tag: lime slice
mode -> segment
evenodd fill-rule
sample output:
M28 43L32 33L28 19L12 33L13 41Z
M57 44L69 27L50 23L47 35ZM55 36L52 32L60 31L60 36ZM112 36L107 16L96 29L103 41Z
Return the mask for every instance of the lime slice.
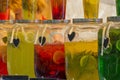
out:
M27 32L26 36L25 40L26 38L26 41L30 42L34 42L34 33L32 32Z
M116 44L116 48L120 51L120 40L117 40Z
M80 65L81 67L85 67L88 61L88 55L83 56L80 60Z
M91 55L87 55L83 56L80 60L80 66L84 68L85 70L90 71L94 71L92 70L97 69L97 62L95 58Z

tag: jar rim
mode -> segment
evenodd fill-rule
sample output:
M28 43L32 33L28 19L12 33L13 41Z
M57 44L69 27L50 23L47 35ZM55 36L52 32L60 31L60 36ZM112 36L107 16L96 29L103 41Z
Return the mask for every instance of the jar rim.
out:
M68 24L66 23L70 23L70 20L43 20L42 23L45 24L55 24L64 23Z
M0 20L0 23L12 23L12 20Z
M103 19L101 18L94 18L90 19L80 18L76 18L74 19L73 20L73 24L76 23L102 23L103 21Z
M107 22L111 22L109 21L116 22L120 22L120 16L109 16L111 17L107 17Z
M43 21L41 20L14 20L14 23L41 23Z

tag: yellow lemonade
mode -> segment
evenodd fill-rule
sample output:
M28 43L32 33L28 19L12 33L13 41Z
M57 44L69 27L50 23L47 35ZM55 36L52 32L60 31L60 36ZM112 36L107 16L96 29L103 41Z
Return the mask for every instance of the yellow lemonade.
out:
M8 43L7 50L7 63L8 61L7 65L8 69L8 73L11 75L28 75L30 77L35 77L34 70L34 46L33 42L30 42L26 41L25 35L21 32L18 32L17 34L17 38L18 37L20 41L17 47L15 47L13 43ZM11 34L9 34L8 40L9 38Z
M92 41L87 41L71 42L66 42L65 45L65 52L66 58L65 56L66 64L66 72L67 80L99 80L98 73L98 60L97 62L98 56L98 41L96 40Z
M87 18L98 18L99 6L99 0L83 0L84 13L84 17Z

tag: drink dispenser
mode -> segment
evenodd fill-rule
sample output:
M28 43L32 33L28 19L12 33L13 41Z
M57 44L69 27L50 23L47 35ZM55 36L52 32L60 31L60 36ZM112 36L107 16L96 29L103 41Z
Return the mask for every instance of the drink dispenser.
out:
M13 26L11 30L8 31L8 38L7 53L7 61L8 65L7 63L8 71L9 75L26 75L30 77L35 77L34 68L34 40L35 34L37 30L37 23L33 21L25 20L18 20Z
M69 22L69 20L44 20L43 23L43 25L39 27L39 30L38 30L36 35L35 46L34 45L35 51L35 72L37 77L44 78L50 78L61 79L59 80L63 79L66 79L65 72L65 62L64 58L65 60L64 53L65 53L64 50L64 37L65 27Z
M8 75L7 68L7 29L8 29L12 28L9 26L11 25L9 21L5 21L3 20L1 21L0 22L0 76L4 75Z
M66 69L66 74L67 80L99 80L98 71L98 38L97 40L98 35L98 31L101 27L102 19L73 19L73 24L69 26L68 27L65 33L65 53Z
M109 17L107 18L108 24L107 22L106 27L103 28L105 29L100 30L99 33L99 70L100 80L119 80L120 78L120 54L119 55L120 51L120 17L115 17L111 16L113 17Z

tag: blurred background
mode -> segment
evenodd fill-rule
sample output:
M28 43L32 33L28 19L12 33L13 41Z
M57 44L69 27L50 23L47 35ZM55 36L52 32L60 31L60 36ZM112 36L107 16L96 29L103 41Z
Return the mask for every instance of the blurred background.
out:
M67 0L67 8L66 17L67 19L74 18L84 18L83 8L83 4L82 0ZM115 0L100 0L99 11L99 18L103 18L105 23L106 20L106 17L111 16L116 16L116 11Z

